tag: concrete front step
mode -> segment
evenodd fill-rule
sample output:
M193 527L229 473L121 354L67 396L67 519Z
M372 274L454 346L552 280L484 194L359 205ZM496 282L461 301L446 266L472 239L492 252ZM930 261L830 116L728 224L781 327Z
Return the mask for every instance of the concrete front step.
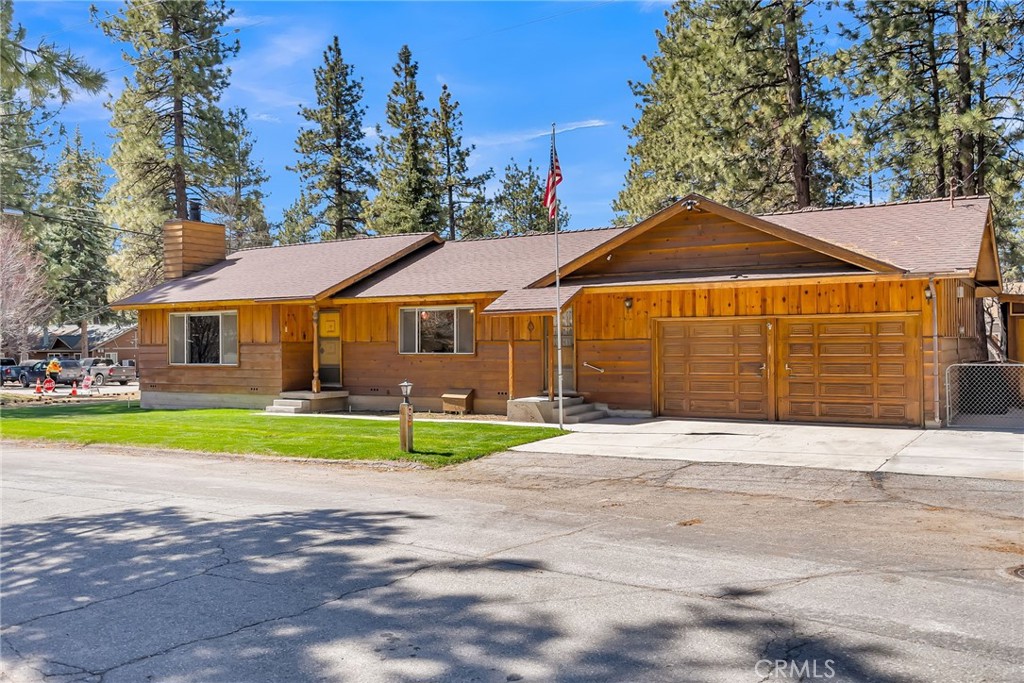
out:
M301 407L293 406L270 405L265 408L265 412L283 414L304 414L309 413L309 409L302 409Z
M564 416L563 423L568 424L576 424L605 418L607 415L604 411L589 409L583 412L572 414L568 414L568 411Z

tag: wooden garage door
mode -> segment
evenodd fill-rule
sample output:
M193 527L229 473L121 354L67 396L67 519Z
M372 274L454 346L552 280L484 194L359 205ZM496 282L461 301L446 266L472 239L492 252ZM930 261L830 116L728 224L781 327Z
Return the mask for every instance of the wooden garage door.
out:
M820 319L779 319L778 336L778 416L780 420L913 425L921 425L921 343L918 317L895 317L873 318L847 317Z
M767 375L767 322L763 320L679 321L662 322L659 327L659 413L666 416L721 418L768 419L769 413Z

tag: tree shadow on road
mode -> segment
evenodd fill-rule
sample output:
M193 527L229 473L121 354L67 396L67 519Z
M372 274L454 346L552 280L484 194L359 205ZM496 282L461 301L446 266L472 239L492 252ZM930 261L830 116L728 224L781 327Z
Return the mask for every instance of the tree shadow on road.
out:
M727 599L713 602L669 593L659 596L634 586L617 586L589 579L572 581L536 560L519 555L497 559L461 556L412 544L407 534L440 521L400 510L371 512L336 509L228 516L169 508L105 512L4 526L3 655L5 670L18 676L61 681L320 681L324 680L441 681L579 680L594 681L760 680L753 672L757 659L832 657L839 681L905 681L884 675L868 663L885 652L824 637L796 634L793 624Z

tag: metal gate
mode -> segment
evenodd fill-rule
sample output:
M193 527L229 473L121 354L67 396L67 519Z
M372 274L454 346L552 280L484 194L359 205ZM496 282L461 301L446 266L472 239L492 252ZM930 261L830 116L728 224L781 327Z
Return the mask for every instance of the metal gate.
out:
M1024 363L981 362L953 364L947 368L945 381L947 401L947 424L951 426L966 426L1024 428Z

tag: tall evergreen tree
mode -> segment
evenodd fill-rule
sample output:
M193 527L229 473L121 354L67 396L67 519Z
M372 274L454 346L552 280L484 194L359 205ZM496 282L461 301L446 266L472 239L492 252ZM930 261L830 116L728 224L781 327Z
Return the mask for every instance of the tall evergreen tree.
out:
M1024 263L1024 111L1024 3L954 0L871 0L846 5L855 22L843 30L851 46L837 55L842 76L852 97L860 103L852 117L858 154L872 159L874 168L862 171L874 173L890 185L891 199L909 199L991 193L1005 266L1016 267L1018 275Z
M393 68L396 80L389 94L386 109L387 132L378 125L377 133L380 140L376 149L376 162L378 169L378 194L365 204L364 219L370 229L382 234L428 231L440 231L443 225L440 203L441 188L435 173L428 131L428 112L422 103L424 98L417 84L418 63L414 62L408 46L402 46L398 56L398 62Z
M351 237L363 230L362 206L375 182L370 166L370 149L365 145L362 121L366 109L362 106L363 86L361 79L355 79L352 65L344 63L338 37L336 35L324 53L324 64L314 70L317 107L300 107L299 113L309 126L300 131L296 141L296 151L300 156L295 166L289 169L298 172L303 186L302 195L293 209L301 207L311 211L314 224L320 228L322 236L328 238Z
M13 0L0 0L0 27L3 37L0 41L0 81L5 89L26 92L32 105L40 105L46 100L55 96L64 104L71 100L76 89L91 93L99 92L106 83L105 75L89 65L80 57L45 40L30 43L27 32L22 26L13 27Z
M493 200L496 225L498 234L513 235L551 231L554 227L549 219L549 209L543 205L545 190L545 181L529 160L525 168L519 167L513 159L505 168L498 191ZM567 225L571 217L560 201L557 216L558 224L561 228Z
M469 174L468 161L474 146L464 147L462 141L462 115L457 101L453 100L446 84L442 88L437 108L432 111L428 132L435 161L436 175L442 188L440 199L442 214L442 221L446 223L448 238L453 240L466 235L481 236L493 223L487 216L488 202L482 201L484 185L494 175L491 170L479 175Z
M122 256L115 262L123 279L122 293L154 283L160 276L160 224L169 217L187 218L189 199L207 200L219 185L223 168L230 163L233 151L231 130L218 103L227 86L230 72L223 62L238 51L238 43L226 40L223 26L232 13L221 0L177 0L166 2L127 0L119 12L106 15L97 22L107 35L128 45L122 57L134 66L134 73L125 79L123 92L112 105L114 141L109 162L117 177L109 193L110 219L122 228L151 234L142 238L125 235Z
M100 220L100 204L104 195L105 185L100 165L102 161L96 150L85 148L80 131L76 130L62 152L50 189L43 202L44 212L47 216L42 247L46 258L50 296L54 305L54 323L76 322L85 317L91 320L108 319L109 313L103 309L107 303L109 281L107 263L113 244L113 235Z
M667 28L657 33L658 52L645 60L652 74L649 83L631 83L641 113L631 129L630 164L625 186L613 206L628 221L648 216L674 197L695 191L754 212L840 202L847 195L847 185L825 153L827 136L836 124L832 98L815 66L821 56L804 12L808 0L723 0L714 4L697 0L679 0L667 14Z
M247 114L244 109L232 109L227 112L227 123L230 133L228 137L232 152L221 171L223 188L213 192L207 202L209 210L223 219L227 229L228 247L233 250L256 246L267 246L271 243L270 228L265 215L262 187L269 179L259 161L253 158L253 140L247 125Z

